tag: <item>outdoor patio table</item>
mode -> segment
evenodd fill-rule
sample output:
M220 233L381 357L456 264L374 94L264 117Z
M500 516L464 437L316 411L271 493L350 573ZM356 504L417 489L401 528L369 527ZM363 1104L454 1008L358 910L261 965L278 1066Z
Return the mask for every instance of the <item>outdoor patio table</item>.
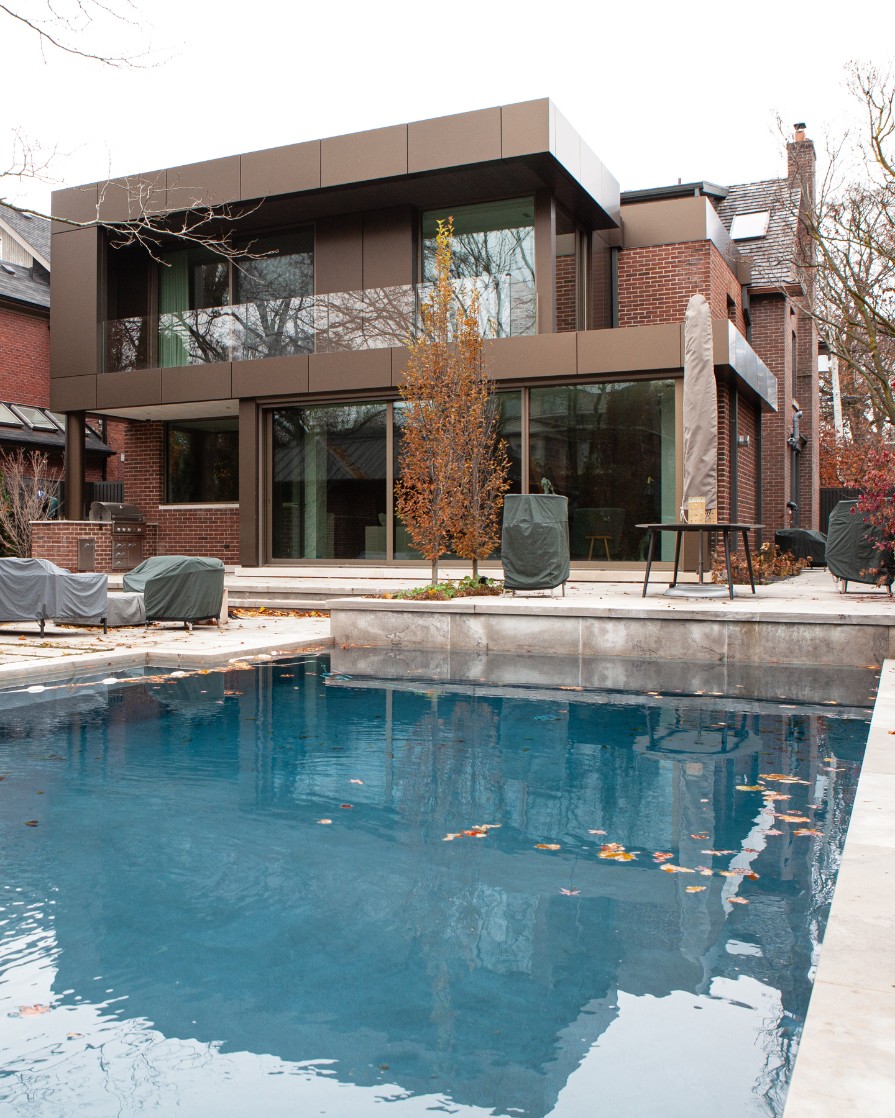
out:
M698 564L699 584L703 581L702 557L704 532L721 532L723 540L728 586L730 598L735 597L730 558L730 532L741 533L745 552L752 593L755 593L754 577L747 536L748 532L762 527L762 525L725 522L717 523L697 523L678 522L661 524L638 524L637 528L645 530L649 533L649 545L646 570L643 586L642 597L646 596L656 540L661 532L676 532L674 572L669 590L677 585L682 537L684 533L699 532L699 560Z

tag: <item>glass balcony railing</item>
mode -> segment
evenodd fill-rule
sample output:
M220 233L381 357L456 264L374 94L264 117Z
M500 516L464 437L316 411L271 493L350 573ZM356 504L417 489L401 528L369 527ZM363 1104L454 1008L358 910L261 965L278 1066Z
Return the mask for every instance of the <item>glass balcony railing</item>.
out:
M370 350L404 345L419 328L420 307L430 293L431 285L425 284L270 300L107 321L105 337L105 372L121 372L153 367L173 367L304 354ZM480 327L485 337L495 338L534 334L537 330L537 298L534 288L509 277L483 277L455 282L458 298L464 303L478 290Z

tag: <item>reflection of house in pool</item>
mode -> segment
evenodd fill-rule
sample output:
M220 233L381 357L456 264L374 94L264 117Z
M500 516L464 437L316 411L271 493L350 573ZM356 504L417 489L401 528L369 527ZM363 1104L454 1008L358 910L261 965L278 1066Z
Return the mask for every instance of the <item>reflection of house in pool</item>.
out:
M78 799L62 800L41 837L54 870L58 997L111 1003L106 1013L151 1021L164 1035L219 1042L223 1050L269 1053L291 1062L334 1060L329 1072L341 1081L372 1085L388 1079L414 1094L446 1093L454 1102L545 1115L585 1054L617 1017L620 993L664 999L675 990L708 996L714 976L739 976L743 957L731 953L723 896L739 882L714 875L700 896L684 896L689 879L658 870L652 851L676 851L680 864L697 864L711 845L754 860L758 798L733 791L753 754L645 758L636 746L654 734L696 721L691 707L662 716L632 702L558 701L348 683L323 687L314 662L107 690L108 723L86 716L79 698L43 704L42 743L61 757L44 779L53 804L55 782L78 783ZM807 1001L806 975L815 943L799 921L820 896L812 877L821 869L783 844L775 872L749 884L750 906L736 913L736 939L750 949L751 974L781 992L783 1010L801 1017ZM771 737L765 763L811 776L819 752L805 715L753 714L747 730ZM621 865L596 857L603 841L640 851L636 861ZM503 824L485 838L442 842L444 835L483 822ZM560 843L560 852L535 850L543 841Z

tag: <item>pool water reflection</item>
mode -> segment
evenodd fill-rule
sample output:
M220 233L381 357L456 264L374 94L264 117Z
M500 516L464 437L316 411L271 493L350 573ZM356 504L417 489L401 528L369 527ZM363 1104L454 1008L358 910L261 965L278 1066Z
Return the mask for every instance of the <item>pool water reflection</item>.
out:
M181 1111L192 1115L421 1113L527 1116L781 1114L865 746L867 712L697 699L367 683L330 675L323 659L0 697L0 805L7 869L0 897L0 1043L7 1054L0 1076L2 1112L33 1116Z

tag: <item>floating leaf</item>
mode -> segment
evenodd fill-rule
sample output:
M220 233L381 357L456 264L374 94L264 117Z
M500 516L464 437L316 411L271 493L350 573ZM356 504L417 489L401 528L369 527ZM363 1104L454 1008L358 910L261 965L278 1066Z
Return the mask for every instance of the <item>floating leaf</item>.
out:
M772 773L761 773L760 778L766 780L782 783L799 784L808 785L809 782L800 778L793 777L786 774Z
M668 864L667 863L661 866L662 871L670 873L694 873L694 869Z
M721 850L708 849L700 851L701 853L712 856L724 856L736 853L736 851L730 850Z
M821 836L823 832L819 830L811 828L796 828L793 833L798 836Z
M688 893L699 893L706 890L707 886L687 886L684 890Z
M445 835L442 841L449 842L447 841L452 841L459 837L459 833L449 833Z
M349 803L343 803L339 805L341 809L343 809L348 810L353 809L353 805Z
M364 781L356 778L352 778L347 782L354 785L363 785Z
M595 829L589 829L588 832L589 834L600 835L604 835L607 833L605 830Z
M778 814L776 817L786 822L795 823L806 823L810 822L810 818L801 815L785 814Z
M760 784L753 785L736 785L737 790L749 792L758 791L764 790L764 786Z
M713 876L713 872L710 868L706 867L698 866L696 868L696 872L703 876Z
M691 839L698 840L704 840L709 837L707 832L700 833L694 833L690 835Z
M729 903L736 904L747 904L751 903L747 899L733 896L726 898Z
M31 827L38 827L38 822L40 821L36 820L25 821L25 825Z
M560 894L568 896L576 896L580 895L580 889L574 889L560 888Z
M767 829L764 833L770 836L778 836L784 833L777 829Z
M561 845L554 843L539 843L534 845L536 849L551 850L557 850L561 849Z
M19 1006L19 1012L21 1016L36 1016L50 1012L51 1007L43 1004L36 1004L28 1006Z
M741 876L751 880L755 880L759 878L759 875L753 871L745 868L736 868L732 869L718 871L720 876L729 877Z
M664 862L674 857L673 853L669 852L655 852L653 855L653 860L659 863Z
M791 795L770 791L763 792L763 799L768 802L787 800L791 799Z
M84 1035L83 1033L75 1032L71 1032L67 1034L67 1039L81 1039Z
M317 820L317 823L323 825L328 825L332 824L332 819L328 818L322 818Z

